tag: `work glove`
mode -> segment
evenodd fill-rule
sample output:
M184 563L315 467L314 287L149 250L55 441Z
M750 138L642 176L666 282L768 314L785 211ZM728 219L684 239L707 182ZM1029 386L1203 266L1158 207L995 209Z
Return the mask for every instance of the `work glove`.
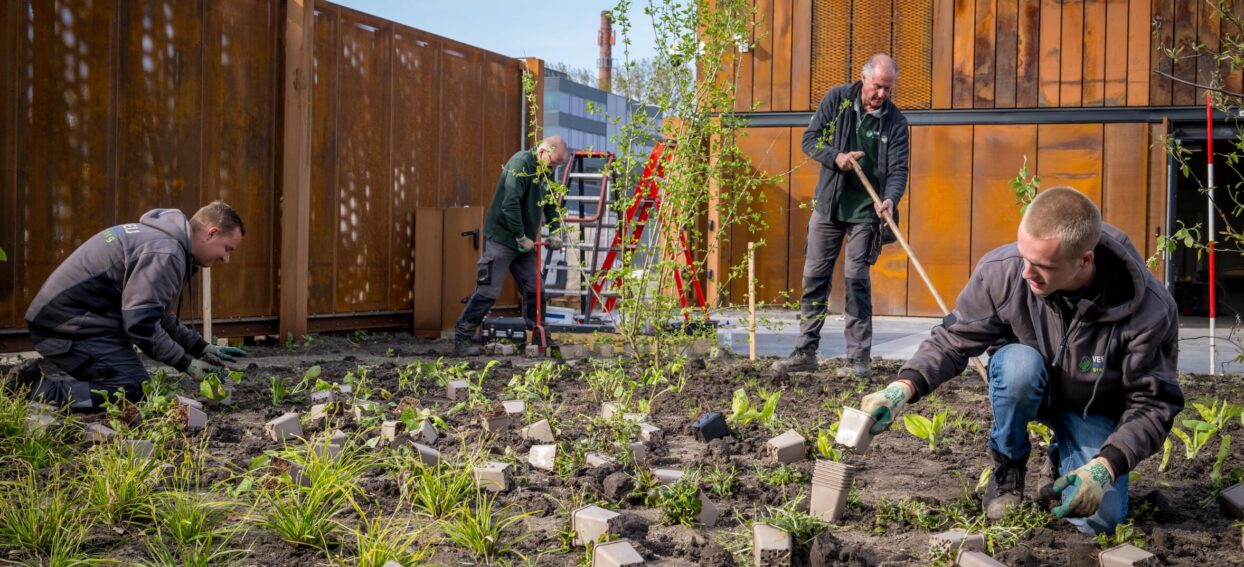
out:
M244 357L248 355L247 351L239 347L221 346L209 344L202 353L201 358L207 359L208 355L214 357L218 360L227 363L237 362L235 357ZM215 362L210 360L208 362Z
M914 394L913 390L906 382L896 381L891 383L883 390L867 395L862 399L860 410L872 416L875 421L869 432L874 435L886 430L895 419L900 410Z
M1105 491L1114 482L1114 476L1105 458L1097 457L1088 463L1057 479L1053 486L1054 493L1062 496L1062 502L1051 509L1058 518L1073 517L1087 517L1095 513L1100 505Z
M561 250L564 246L562 239L556 236L550 236L547 240L547 245L549 249L554 251Z
M191 363L184 373L199 381L201 381L211 374L215 374L219 375L223 372L223 368L206 361L198 359L192 359Z
M530 239L525 236L519 236L516 240L518 246L518 250L523 253L531 251L534 247L534 242Z

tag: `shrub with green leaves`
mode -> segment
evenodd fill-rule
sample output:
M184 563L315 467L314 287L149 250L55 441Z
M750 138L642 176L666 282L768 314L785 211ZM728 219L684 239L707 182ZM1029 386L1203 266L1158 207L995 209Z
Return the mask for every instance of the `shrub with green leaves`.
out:
M435 518L445 518L464 505L475 490L473 475L467 468L444 463L432 466L426 465L416 455L411 459L403 485L407 498L415 509Z
M28 465L20 464L15 468L16 477L0 484L0 548L23 551L48 560L53 564L70 565L87 563L88 559L81 551L82 545L90 540L89 533L94 519L88 507L83 506L77 488L55 467L45 471L37 471Z
M807 548L817 536L829 526L826 522L798 508L801 499L790 499L786 504L780 507L768 507L764 515L749 523L749 527L754 523L766 523L783 530L791 534L797 548Z
M688 526L695 525L697 517L701 513L702 504L699 498L699 479L694 475L684 475L683 477L672 483L659 486L656 490L657 507L662 510L667 521L673 524Z
M787 464L770 469L763 467L757 467L756 472L761 481L776 486L782 486L801 483L808 480L808 475L798 468L792 465Z
M949 412L948 410L944 410L934 415L933 420L917 414L911 413L903 415L904 426L908 432L926 442L930 451L935 451L942 434Z
M373 517L362 519L358 528L353 531L355 538L353 554L342 554L334 558L334 563L342 567L384 567L391 562L396 562L404 567L411 567L422 564L430 554L427 548L419 546L420 540L426 537L425 527L417 527L408 521L400 520L395 517Z
M163 466L162 461L138 455L133 445L119 441L94 445L84 454L79 482L82 488L83 500L102 522L109 524L150 518Z

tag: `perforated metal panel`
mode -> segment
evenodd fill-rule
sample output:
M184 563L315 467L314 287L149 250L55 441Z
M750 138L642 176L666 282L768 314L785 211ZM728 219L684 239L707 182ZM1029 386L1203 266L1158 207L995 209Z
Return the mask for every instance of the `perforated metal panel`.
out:
M929 0L894 0L894 19L891 54L900 70L900 78L895 87L894 94L895 104L902 109L931 109L933 13L933 2Z
M926 109L931 107L931 76L933 17L932 1L927 0L813 0L812 61L812 105L816 105L828 89L857 79L861 67L871 55L881 52L890 54L899 66L900 78L895 89L895 102L902 109Z

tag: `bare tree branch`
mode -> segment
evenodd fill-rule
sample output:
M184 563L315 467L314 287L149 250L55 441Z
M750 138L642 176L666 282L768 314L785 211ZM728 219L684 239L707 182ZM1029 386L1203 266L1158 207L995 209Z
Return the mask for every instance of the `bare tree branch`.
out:
M1236 92L1210 86L1179 78L1160 70L1155 70L1154 73L1173 81L1198 88L1207 90L1239 98L1244 98L1244 93Z

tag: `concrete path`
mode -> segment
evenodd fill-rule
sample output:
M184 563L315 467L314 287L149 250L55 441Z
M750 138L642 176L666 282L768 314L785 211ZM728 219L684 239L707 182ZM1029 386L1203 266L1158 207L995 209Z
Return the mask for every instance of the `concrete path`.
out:
M940 322L940 318L900 317L874 317L874 336L873 357L896 360L906 360L912 356L921 342L929 336L929 330ZM793 350L798 331L797 312L782 310L758 312L757 356L786 356ZM1184 372L1207 373L1210 367L1210 354L1208 320L1204 318L1181 318L1179 370ZM1244 325L1233 330L1234 320L1219 318L1216 330L1219 372L1227 372L1244 376L1244 363L1235 359L1244 353ZM726 340L734 352L744 354L748 353L746 312L732 310L719 317L730 323L719 335L719 339ZM841 357L845 355L845 343L843 337L844 321L835 313L825 323L818 353L823 357Z

